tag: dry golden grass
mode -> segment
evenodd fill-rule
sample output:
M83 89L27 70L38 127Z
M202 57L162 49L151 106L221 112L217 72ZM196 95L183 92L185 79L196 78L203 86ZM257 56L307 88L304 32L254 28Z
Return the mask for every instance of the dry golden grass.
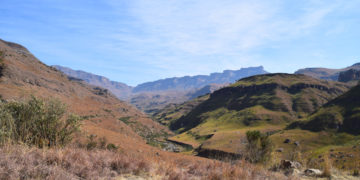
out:
M40 149L19 145L8 145L0 148L0 179L116 179L122 176L130 174L147 179L200 179L287 179L287 177L277 173L270 172L259 166L252 165L244 161L233 162L232 164L206 159L180 155L171 153L155 153L152 155L133 152L118 152L96 149L92 151L74 147L70 147L62 149Z
M165 132L171 134L167 128L152 120L135 108L118 99L113 95L109 93L99 93L100 90L83 82L69 80L67 76L57 70L42 63L24 47L0 40L0 51L4 57L3 60L5 67L0 78L0 97L5 100L10 101L25 101L32 95L41 98L55 98L66 104L70 112L86 117L81 128L85 137L91 134L94 134L101 138L106 137L110 142L123 147L129 146L131 150L147 148L144 140L141 136L154 135ZM128 125L118 119L122 117L131 117L131 121L135 124Z

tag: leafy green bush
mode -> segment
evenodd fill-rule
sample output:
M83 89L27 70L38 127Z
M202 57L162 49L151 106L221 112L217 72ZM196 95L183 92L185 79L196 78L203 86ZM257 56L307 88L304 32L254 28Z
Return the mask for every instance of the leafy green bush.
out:
M272 151L273 151L273 145L270 139L269 140L269 135L263 134L259 132L261 131L246 131L246 136L248 143L246 148L247 150L246 158L251 162L254 163L262 162L264 163L270 160Z
M54 99L46 101L32 96L28 102L13 102L5 103L3 101L0 105L0 141L3 142L8 141L21 142L30 145L36 145L40 147L49 146L47 147L60 146L64 146L71 141L75 132L79 130L81 118L72 114L65 116L66 112L66 106L59 101Z

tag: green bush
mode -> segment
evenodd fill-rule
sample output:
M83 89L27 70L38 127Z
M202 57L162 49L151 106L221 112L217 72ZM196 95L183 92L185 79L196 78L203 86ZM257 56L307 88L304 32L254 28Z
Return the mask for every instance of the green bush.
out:
M246 148L247 152L246 157L250 162L255 163L261 162L264 163L270 160L271 158L271 154L273 150L273 144L269 138L269 135L263 134L259 132L261 131L246 131L246 136L248 143Z
M118 148L119 147L115 145L111 143L107 145L107 149L111 151L113 150L117 150Z
M32 96L28 102L13 102L5 103L3 101L0 105L0 141L3 142L9 141L20 142L30 145L36 145L40 147L49 146L47 147L60 146L64 146L71 141L75 132L79 130L81 118L72 114L65 116L66 112L66 106L59 101L54 99L46 101Z

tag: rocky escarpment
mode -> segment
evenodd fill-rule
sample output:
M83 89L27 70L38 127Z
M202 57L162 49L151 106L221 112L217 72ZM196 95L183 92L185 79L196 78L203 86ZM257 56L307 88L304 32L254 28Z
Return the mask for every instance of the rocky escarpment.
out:
M360 63L357 63L345 68L339 69L318 68L309 68L301 69L295 72L295 74L302 74L310 76L315 78L327 80L337 81L339 78L341 72L346 71L351 69L360 70Z
M338 81L343 82L355 81L359 81L360 79L360 70L352 69L342 72L341 71L338 79Z
M232 83L239 79L255 75L263 74L267 73L262 66L257 67L242 68L239 70L226 70L221 73L213 73L209 75L188 76L182 77L169 78L151 82L144 83L139 85L133 89L133 92L141 92L173 90L181 90L198 89L210 84L217 84Z

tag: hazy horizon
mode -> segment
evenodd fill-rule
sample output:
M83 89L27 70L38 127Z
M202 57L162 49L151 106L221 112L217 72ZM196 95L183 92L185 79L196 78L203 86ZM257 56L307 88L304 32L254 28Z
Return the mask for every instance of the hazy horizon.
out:
M172 77L204 75L229 69L234 70L248 67L263 66L265 70L273 73L277 72L292 73L298 69L310 67L344 68L360 61L359 43L360 36L357 30L360 29L360 1L306 1L288 2L279 0L265 1L241 1L233 0L217 1L213 0L187 1L166 1L162 0L148 1L142 0L126 1L104 0L93 2L83 0L74 2L70 1L21 0L5 0L0 8L1 15L0 20L0 39L21 44L25 46L42 61L49 65L59 65L107 77L112 80L122 82L132 86L145 82Z

